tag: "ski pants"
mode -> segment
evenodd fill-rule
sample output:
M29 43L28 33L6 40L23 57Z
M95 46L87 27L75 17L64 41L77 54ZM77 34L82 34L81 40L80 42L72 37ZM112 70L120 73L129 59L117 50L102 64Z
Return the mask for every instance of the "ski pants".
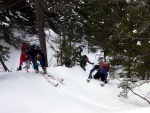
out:
M104 81L105 79L105 75L102 73L97 72L93 77L95 78L93 79L101 79L101 81Z
M33 68L37 70L38 70L38 64L35 58L35 56L31 55L30 57L32 61L33 65ZM43 70L45 66L44 65L43 59L42 59L39 61L42 68Z

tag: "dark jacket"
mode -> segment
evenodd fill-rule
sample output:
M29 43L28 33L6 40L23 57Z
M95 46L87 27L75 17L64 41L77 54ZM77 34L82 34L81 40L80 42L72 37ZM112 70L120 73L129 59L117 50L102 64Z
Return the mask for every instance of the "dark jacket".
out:
M103 66L99 66L98 71L99 74L104 74L105 75L104 80L107 80L108 74L106 70ZM93 68L90 70L90 75L92 75L92 73L97 69Z
M88 57L85 55L84 55L81 57L80 64L86 65L87 61L89 64L94 64L90 62Z

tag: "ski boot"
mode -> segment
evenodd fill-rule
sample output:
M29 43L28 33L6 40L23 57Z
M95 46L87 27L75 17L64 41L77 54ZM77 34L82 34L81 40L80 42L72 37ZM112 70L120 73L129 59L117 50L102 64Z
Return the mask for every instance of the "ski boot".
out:
M40 71L37 69L35 69L35 72L38 73Z

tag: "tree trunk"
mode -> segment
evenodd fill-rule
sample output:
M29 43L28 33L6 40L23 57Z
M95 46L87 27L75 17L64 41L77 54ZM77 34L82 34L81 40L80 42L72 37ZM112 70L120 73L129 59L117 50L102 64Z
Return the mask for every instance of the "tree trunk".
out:
M148 70L147 76L147 80L149 80L150 76L150 74Z
M0 58L0 62L2 65L5 71L9 71L9 70L6 66L3 60L1 59L3 58Z
M48 65L47 57L46 42L44 29L45 25L45 20L42 10L42 1L40 0L35 0L35 4L36 18L38 30L38 34L40 45L42 49L42 51L45 56L45 58L46 62L45 63L47 67Z
M9 37L10 31L7 29L9 28L3 27L4 39L5 41L11 45L10 36Z

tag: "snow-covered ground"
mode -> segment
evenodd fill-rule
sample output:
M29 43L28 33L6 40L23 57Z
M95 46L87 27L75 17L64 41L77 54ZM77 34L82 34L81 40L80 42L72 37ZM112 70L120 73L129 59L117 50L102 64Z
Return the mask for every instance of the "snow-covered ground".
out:
M134 112L139 113L143 112L144 113L150 113L150 108L148 103L135 95L131 94L128 99L124 99L117 97L121 89L117 89L118 80L110 80L108 84L103 87L100 86L100 81L92 79L90 83L87 83L86 80L89 74L89 72L93 65L87 63L86 72L82 70L78 65L72 68L69 68L62 66L55 67L51 66L47 67L48 74L55 76L53 77L63 78L64 80L63 84L60 83L57 87L52 86L39 72L37 75L31 67L28 74L23 68L22 71L16 71L19 64L20 51L13 48L11 48L11 52L9 61L5 64L13 71L11 72L6 72L0 71L0 113L132 113ZM95 54L89 53L91 54L87 54L91 62L97 63L95 58ZM144 91L150 91L149 84L143 86ZM52 58L52 55L48 55L49 59ZM4 45L8 45L5 42Z

